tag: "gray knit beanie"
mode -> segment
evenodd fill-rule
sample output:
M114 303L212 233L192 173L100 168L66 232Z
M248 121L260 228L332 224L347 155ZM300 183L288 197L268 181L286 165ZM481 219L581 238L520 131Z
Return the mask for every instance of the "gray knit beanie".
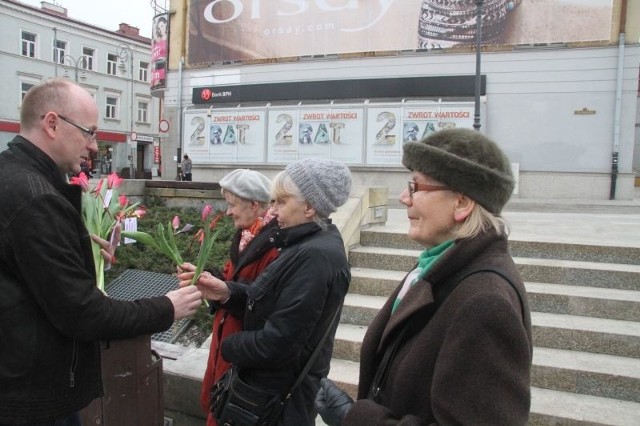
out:
M236 195L241 198L251 201L268 202L271 200L270 190L271 182L268 178L259 172L247 169L236 169L223 177L219 183L222 189Z
M319 158L308 158L291 163L284 169L299 189L304 197L316 211L319 216L326 218L339 207L347 201L351 187L351 173L347 166L337 161Z
M506 156L494 142L476 130L456 128L443 130L433 133L419 142L411 142L404 145L403 165L412 171L417 171L429 176L441 182L447 186L468 196L489 211L495 214L499 214L511 195L515 185L509 160Z

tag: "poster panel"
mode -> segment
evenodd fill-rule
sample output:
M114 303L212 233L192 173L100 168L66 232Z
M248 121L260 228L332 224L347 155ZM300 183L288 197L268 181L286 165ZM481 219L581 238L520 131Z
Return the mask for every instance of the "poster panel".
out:
M362 162L362 147L364 112L363 108L343 106L339 107L325 106L315 106L301 108L298 128L299 158L319 156L325 158L330 158L341 162L358 164Z
M372 165L389 165L396 166L401 165L402 147L402 129L401 125L402 111L401 107L394 105L370 107L367 109L366 142L367 152L366 159L366 163Z
M197 110L195 111L189 111L185 112L184 120L183 143L183 154L188 154L191 159L194 163L209 163L209 129L206 124L209 122L206 110Z
M296 108L276 108L268 110L267 127L267 161L271 163L286 163L297 160L298 156L299 134L299 110Z
M188 46L187 59L189 64L206 64L236 61L357 52L446 49L463 45L475 46L477 2L472 0L365 0L189 0ZM614 0L485 0L482 9L482 43L510 45L542 43L566 43L610 40Z
M264 111L256 110L235 109L231 110L214 110L211 114L209 125L209 163L260 163L264 161L264 132L266 124Z
M409 142L416 142L436 131L449 128L473 128L474 103L447 104L439 103L434 105L404 107L402 115L402 140L403 144Z
M169 24L169 16L167 13L156 15L153 20L153 30L151 56L151 90L165 88L168 56Z

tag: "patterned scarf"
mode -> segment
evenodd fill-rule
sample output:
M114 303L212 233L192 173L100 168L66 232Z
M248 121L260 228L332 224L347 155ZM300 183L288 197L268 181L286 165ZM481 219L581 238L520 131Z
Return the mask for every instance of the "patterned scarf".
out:
M242 230L240 239L239 244L239 251L242 252L253 238L260 233L263 227L271 221L275 217L269 213L269 209L261 216L257 218L255 222L249 227Z
M418 259L418 266L411 272L407 276L392 308L392 313L394 313L399 305L402 299L412 286L423 277L442 256L448 249L454 245L454 240L450 240L429 249L424 250L420 255Z

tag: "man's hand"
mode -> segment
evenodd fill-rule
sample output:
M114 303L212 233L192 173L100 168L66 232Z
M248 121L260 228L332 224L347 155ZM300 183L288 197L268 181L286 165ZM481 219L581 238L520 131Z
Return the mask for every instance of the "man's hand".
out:
M174 319L176 320L193 315L199 308L201 304L202 293L194 286L189 286L168 292L166 295L172 302L174 309Z
M214 301L224 303L230 297L230 290L225 282L213 276L205 270L196 281L195 285L202 293L205 299L214 300ZM178 266L178 270L183 272L178 272L179 286L182 287L186 287L190 285L194 275L194 268L191 268L189 264L186 263Z
M314 402L314 406L326 424L330 426L341 426L343 419L350 410L354 403L353 399L345 392L340 389L328 378L322 378L320 384L320 388Z

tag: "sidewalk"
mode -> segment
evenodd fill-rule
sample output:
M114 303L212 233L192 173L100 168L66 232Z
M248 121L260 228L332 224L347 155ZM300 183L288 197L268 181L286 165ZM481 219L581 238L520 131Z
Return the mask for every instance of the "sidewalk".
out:
M635 200L551 200L511 199L502 212L510 227L510 240L612 246L640 248L640 187L635 187ZM407 233L409 225L405 207L391 199L385 228L391 232Z

